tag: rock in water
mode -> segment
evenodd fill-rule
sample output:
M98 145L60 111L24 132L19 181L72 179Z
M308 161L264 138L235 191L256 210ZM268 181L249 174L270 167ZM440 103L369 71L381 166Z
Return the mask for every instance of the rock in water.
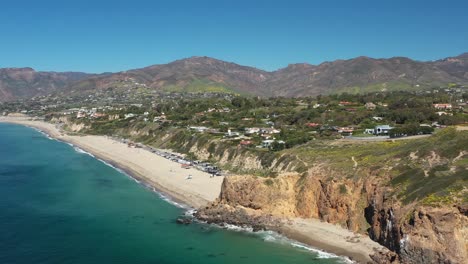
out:
M178 218L176 221L177 224L182 224L187 225L192 223L192 220L187 218Z

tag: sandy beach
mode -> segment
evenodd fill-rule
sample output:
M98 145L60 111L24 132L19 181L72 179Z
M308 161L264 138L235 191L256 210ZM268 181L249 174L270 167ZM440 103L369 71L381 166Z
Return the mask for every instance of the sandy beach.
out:
M0 122L6 122L24 125L39 129L47 133L52 137L62 141L68 142L120 168L129 173L134 177L151 185L160 191L169 195L179 201L194 208L203 206L210 202L215 200L219 195L224 176L210 177L210 174L192 168L188 169L182 168L180 164L166 159L149 151L139 148L130 148L125 144L116 140L102 136L71 136L61 132L55 125L40 121L32 121L22 117L8 118L1 117ZM186 179L187 175L191 175L193 179Z
M302 243L342 256L348 256L354 261L361 263L366 263L372 261L369 255L375 253L375 250L386 250L383 246L372 240L367 236L359 234L356 234L339 226L323 222L317 219L305 219L297 218L292 220L292 224L283 226L279 231L287 236L292 238Z
M124 170L133 176L153 186L157 189L194 208L198 208L218 198L224 177L220 176L211 178L209 174L192 168L188 169L181 168L180 164L166 159L141 148L130 148L125 144L104 136L75 136L67 135L59 130L55 125L41 121L33 121L23 117L0 117L0 122L14 123L37 128L59 140L71 143L96 156ZM360 263L366 263L371 260L369 255L383 247L366 236L356 234L346 229L314 219L293 219L290 224L284 226L279 231L288 237L308 245L342 256L347 256ZM192 179L186 180L186 176L192 174Z

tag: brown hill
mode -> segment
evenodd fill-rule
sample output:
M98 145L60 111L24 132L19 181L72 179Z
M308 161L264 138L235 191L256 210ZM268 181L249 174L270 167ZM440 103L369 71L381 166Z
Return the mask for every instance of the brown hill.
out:
M30 68L14 69L0 69L0 100L9 100L17 98L26 98L36 95L59 91L65 93L79 93L96 89L143 87L154 90L188 92L202 92L206 91L233 92L263 96L314 96L320 94L326 94L344 92L363 92L393 90L415 90L424 88L444 86L450 83L468 84L468 52L459 56L428 62L415 61L404 57L397 57L386 59L377 59L366 57L359 57L347 60L338 60L317 65L311 65L306 63L289 65L285 68L271 72L206 57L193 57L172 62L167 64L155 65L144 68L110 74L92 75L77 73L36 72Z
M74 82L81 80L90 76L89 74L74 72L64 72L60 73L56 72L38 72L31 68L2 68L0 71L0 101L4 101L22 98L29 98L38 95L47 94L64 88Z

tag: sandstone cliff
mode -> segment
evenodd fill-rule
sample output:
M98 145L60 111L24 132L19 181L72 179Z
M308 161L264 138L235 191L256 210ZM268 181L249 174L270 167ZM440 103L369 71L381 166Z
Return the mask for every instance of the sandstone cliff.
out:
M209 222L229 222L235 224L254 224L257 229L274 225L270 219L305 218L316 218L331 223L338 224L352 231L364 234L399 255L374 256L375 261L381 263L464 263L468 257L468 176L466 162L468 158L466 150L467 134L448 130L428 139L389 145L385 159L373 161L366 151L387 145L358 146L361 152L356 153L356 146L352 148L357 157L345 161L333 150L333 160L326 156L331 150L329 145L326 150L314 149L318 154L312 159L316 163L308 163L309 169L305 174L285 174L272 178L248 176L232 176L225 179L219 199L215 203L199 210L198 217ZM307 162L307 157L303 155L302 160ZM342 148L341 152L351 152Z
M252 225L257 229L262 229L262 224L269 226L276 224L271 222L275 217L286 218L300 217L305 218L317 218L330 223L337 223L353 231L366 234L376 241L399 254L402 263L461 263L468 258L467 250L468 244L468 219L465 208L447 207L442 208L423 206L402 205L387 195L392 192L386 187L381 186L378 179L371 177L365 180L334 180L330 181L324 180L327 174L319 174L315 171L303 177L296 175L285 175L274 179L246 176L239 176L227 177L223 184L219 200L213 204L199 211L198 216L204 220L217 223L226 222L240 225L244 224Z

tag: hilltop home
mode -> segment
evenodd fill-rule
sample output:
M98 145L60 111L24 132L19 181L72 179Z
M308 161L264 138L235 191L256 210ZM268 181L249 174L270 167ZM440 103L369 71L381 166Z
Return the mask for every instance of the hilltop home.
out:
M198 132L204 132L209 128L202 126L190 126L189 128L190 130L194 130Z
M228 132L224 134L226 135L223 136L228 137L236 137L240 136L240 133L235 131L231 131L231 129L228 129Z
M336 129L338 133L340 133L344 136L351 136L353 134L354 130L354 128L350 127L337 127Z
M260 128L254 127L250 127L252 128L245 128L245 133L248 134L258 134L260 132Z
M442 109L448 110L452 109L452 104L445 103L443 104L433 104L433 107L439 110L444 110Z
M273 128L261 128L260 131L260 133L265 134L277 134L281 132L280 130Z
M321 124L317 123L309 122L311 123L306 123L306 126L309 127L313 128L321 126L319 125Z
M373 110L377 107L376 106L375 104L371 102L367 102L365 105L365 108L369 110Z
M339 106L346 106L351 105L354 103L347 101L340 101L339 104Z
M376 126L374 130L374 134L379 135L388 135L389 131L394 127L390 127L389 125L379 125L381 126Z
M127 119L132 118L138 115L132 113L128 113L124 115L124 118Z

